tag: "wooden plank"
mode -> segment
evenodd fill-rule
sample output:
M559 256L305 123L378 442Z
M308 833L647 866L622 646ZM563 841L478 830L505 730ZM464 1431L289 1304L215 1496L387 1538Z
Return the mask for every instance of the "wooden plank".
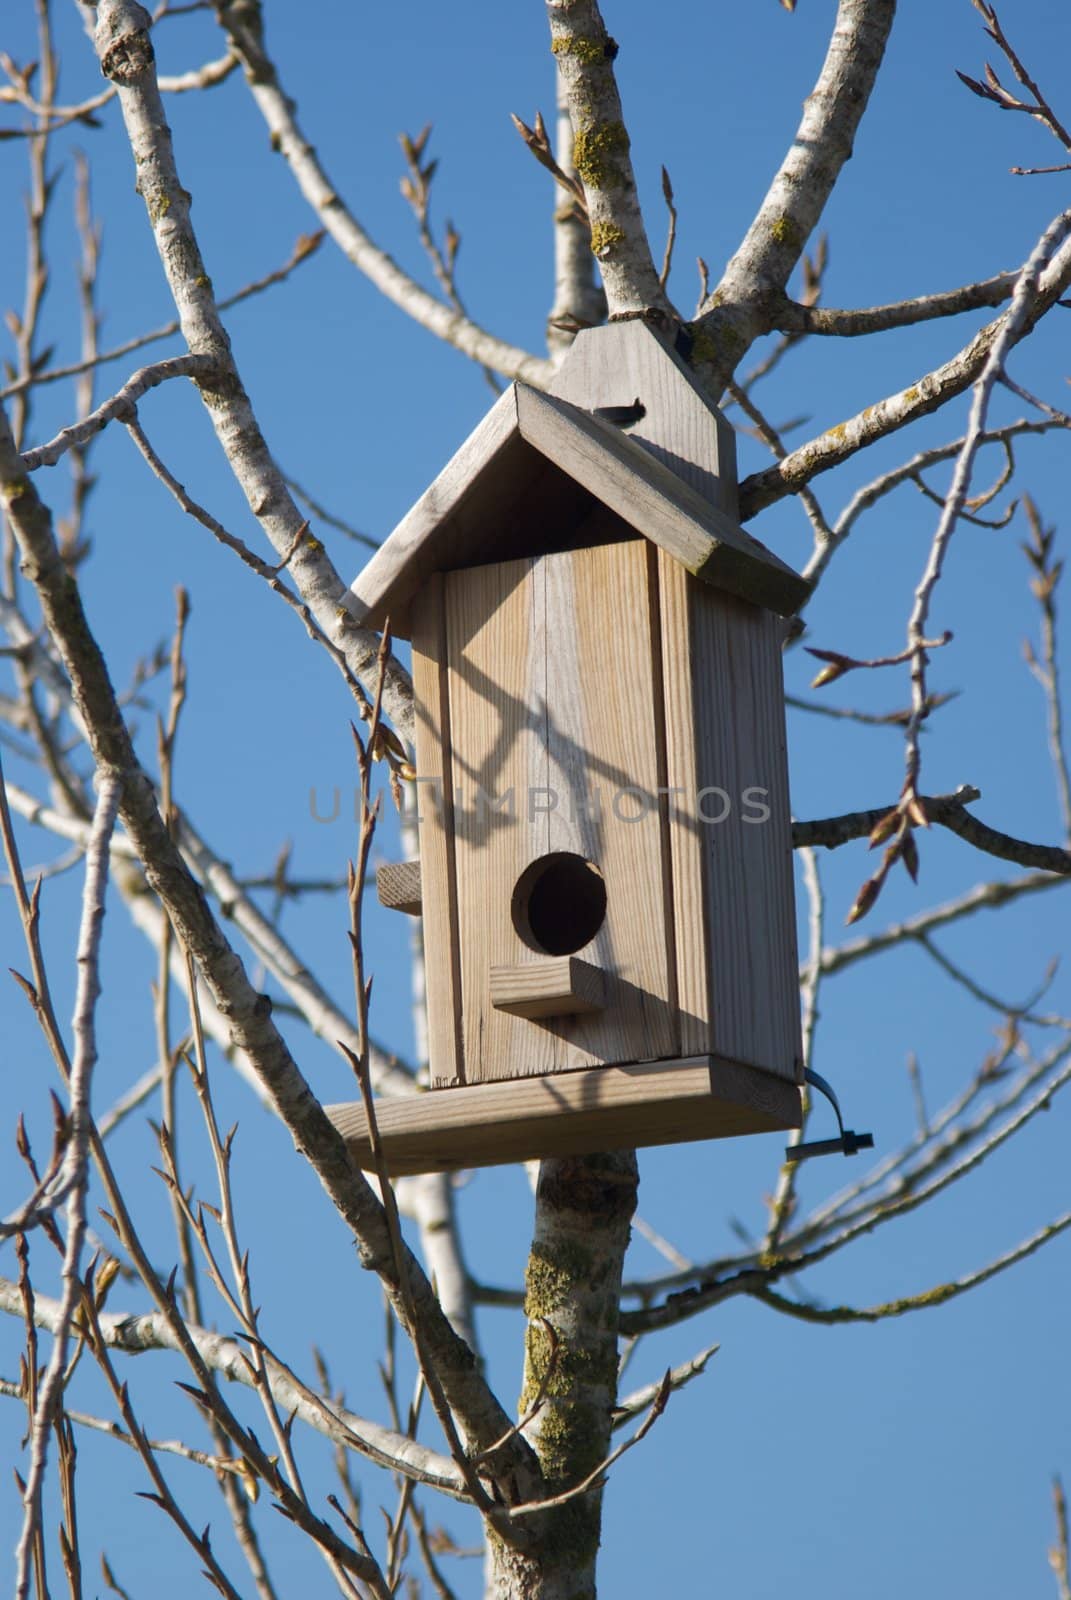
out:
M454 796L449 705L446 678L443 579L437 574L427 581L414 606L412 664L416 710L415 740L418 778L417 801L422 885L426 888L427 904L423 930L425 957L430 1079L433 1085L446 1086L464 1082L464 1059L460 1024L462 1004L456 888Z
M610 628L607 619L648 613L647 545L630 542L453 574L447 580L451 716L457 772L465 773L456 850L467 1083L563 1071L601 1063L632 1062L679 1055L664 907L668 897L659 803L658 701L651 655L630 630ZM489 970L523 960L533 954L582 954L607 975L606 1009L599 1015L564 1015L539 1027L491 1004ZM608 895L605 920L579 944L541 942L513 920L513 896L519 880L536 862L555 867L563 855L596 864ZM567 904L575 889L567 875L558 898Z
M390 1174L397 1176L585 1153L608 1148L642 1147L795 1128L800 1125L800 1091L795 1085L717 1057L702 1056L654 1064L598 1067L554 1076L465 1087L448 1093L436 1092L379 1100L374 1108ZM363 1105L359 1102L325 1107L358 1163L367 1170L373 1166Z
M431 572L490 559L496 537L508 537L511 550L537 554L561 542L561 529L584 510L576 494L559 492L571 482L621 516L630 527L664 547L699 577L789 616L810 592L803 579L745 531L696 485L709 490L712 446L699 444L700 416L693 399L681 416L680 438L674 445L673 407L691 388L670 389L652 405L648 447L575 405L521 385L512 385L351 585L347 608L359 623L378 628L389 613L397 637L407 637L411 601ZM729 500L728 451L716 445L722 495ZM561 475L557 487L547 483L544 461L550 461ZM540 520L541 500L549 495L554 513ZM709 412L711 435L716 444L718 424ZM541 481L540 501L533 501L533 486ZM697 450L701 458L697 466L689 457Z
M786 616L796 611L809 593L809 584L782 561L622 430L568 403L517 384L517 412L521 435L641 534L663 547L699 578Z
M671 839L672 797L668 775L668 745L661 612L662 608L659 563L663 555L660 549L648 542L644 547L647 569L648 609L646 634L651 663L653 708L652 727L656 751L656 757L662 896L660 909L667 968L667 1002L673 1021L674 1054L692 1053L683 1044L682 1039L677 972L677 936Z
M497 465L507 466L511 446L518 438L516 395L514 386L508 388L351 584L348 606L353 618L364 625L380 627L389 612L396 637L406 637L403 618L412 597L433 571L448 563L441 560L441 544L452 517L477 484L494 472Z
M577 1026L571 1036L575 1050L562 1055L560 1071L598 1062L635 1062L679 1055L673 969L667 944L664 908L670 891L665 875L660 798L660 707L647 625L651 602L647 544L639 540L548 557L540 564L546 572L546 679L548 782L561 797L550 819L549 850L573 851L597 864L606 885L607 916L590 947L591 958L608 976L607 1008L602 1017Z
M681 791L670 822L682 1050L712 1049L797 1080L801 1053L793 874L779 625L771 616L730 597L711 594L663 554L660 564L669 782ZM766 790L749 804L743 798L751 788ZM760 815L759 805L770 808L767 821L746 821ZM703 820L719 816L728 802L730 809L722 822ZM698 799L706 786L716 791Z
M711 1049L711 998L709 978L709 928L705 862L695 804L700 784L697 760L696 706L693 690L695 668L689 598L694 580L670 555L658 551L659 618L665 721L666 775L669 805L668 829L672 876L670 898L673 919L680 1043L683 1053L699 1053Z
M420 860L399 863L389 863L379 866L376 873L377 895L379 901L385 908L397 910L413 916L422 915L422 884Z
M492 966L490 973L490 999L496 1009L529 1019L599 1012L605 1008L605 982L603 972L575 956L532 958L512 965Z
M798 972L780 627L775 616L691 581L687 584L696 762L691 821L702 852L709 959L711 1050L798 1082L801 1054Z
M549 393L586 409L630 403L638 396L646 414L628 430L628 437L644 447L729 517L737 517L735 437L731 425L700 389L693 374L657 331L638 318L578 332L554 378Z
M457 810L456 857L464 1050L467 1082L546 1071L553 1065L550 1032L496 1010L490 1000L491 967L519 962L527 952L514 927L511 910L514 887L523 869L546 849L546 813L530 805L530 794L546 788L545 713L531 686L534 618L542 614L542 589L531 560L520 560L448 574L445 585L451 716L461 803Z

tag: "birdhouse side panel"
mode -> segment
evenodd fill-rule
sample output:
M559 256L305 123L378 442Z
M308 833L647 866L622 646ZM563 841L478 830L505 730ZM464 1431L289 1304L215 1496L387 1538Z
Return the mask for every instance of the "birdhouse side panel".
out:
M703 829L708 911L713 1051L798 1082L802 1055L798 962L782 660L782 626L777 616L730 596L695 583L691 601L701 786L719 790L708 797Z
M457 912L451 745L447 689L443 575L433 573L414 600L411 610L416 755L418 832L419 836L430 1081L437 1088L464 1082L461 1030L462 997Z
M650 645L647 545L632 541L453 573L446 578L446 645L455 785L455 845L466 1083L472 1083L674 1056L679 1048L669 944L667 854L659 803L661 709ZM604 975L603 1008L539 1018L514 1015L493 1005L490 976L509 987L502 970L574 953Z
M678 789L671 826L682 1037L684 1050L705 1050L797 1081L801 1053L797 951L781 649L781 624L771 613L697 581L665 557L660 565L670 783Z

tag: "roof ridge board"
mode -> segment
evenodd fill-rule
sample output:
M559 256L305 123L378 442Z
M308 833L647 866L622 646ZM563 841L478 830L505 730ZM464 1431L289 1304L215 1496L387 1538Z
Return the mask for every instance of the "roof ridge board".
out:
M515 381L499 398L350 585L347 607L356 620L378 626L389 610L398 625L417 584L406 578L418 561L429 570L439 556L437 542L448 523L500 455L519 440L530 446L650 541L662 547L698 578L784 615L795 613L810 591L804 579L637 440L586 408Z
M518 418L524 439L580 482L645 537L660 545L702 580L726 586L743 597L790 616L809 594L809 585L795 570L685 481L641 443L586 409L518 382ZM628 498L624 486L605 465L606 458L635 477L678 516L676 527L663 527L649 519L639 520L640 507ZM605 459L589 467L578 447L577 434L600 448ZM575 431L572 438L550 422L551 415ZM697 535L714 546L704 551L698 547ZM572 467L562 460L562 446L571 457ZM748 571L754 572L754 582L748 582Z

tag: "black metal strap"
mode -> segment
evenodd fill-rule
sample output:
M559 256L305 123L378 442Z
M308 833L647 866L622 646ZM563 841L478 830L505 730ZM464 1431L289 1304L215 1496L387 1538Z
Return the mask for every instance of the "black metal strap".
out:
M804 1073L805 1081L828 1099L834 1110L840 1132L839 1138L800 1143L786 1148L785 1158L788 1163L797 1163L815 1156L838 1153L850 1156L864 1149L874 1148L874 1141L872 1133L857 1133L845 1128L837 1097L831 1085L819 1074L808 1068Z

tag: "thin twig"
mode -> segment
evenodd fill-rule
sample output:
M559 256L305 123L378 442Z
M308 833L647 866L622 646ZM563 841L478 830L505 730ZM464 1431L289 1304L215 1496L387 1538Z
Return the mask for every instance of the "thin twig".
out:
M844 1306L820 1307L793 1300L768 1287L756 1287L750 1291L753 1297L791 1316L813 1323L877 1322L912 1311L942 1305L991 1279L1011 1266L1027 1258L1071 1226L1071 1212L1067 1212L1034 1233L1017 1246L976 1271L918 1294L866 1308Z
M1053 1481L1052 1493L1056 1525L1056 1542L1049 1552L1049 1561L1056 1579L1059 1600L1071 1600L1071 1571L1069 1567L1069 1547L1067 1503L1061 1479L1057 1475Z
M0 401L22 393L27 389L74 377L120 359L150 344L173 336L180 331L180 322L175 319L155 329L126 341L107 350L84 356L77 362L36 372L30 377L21 378L0 389ZM290 256L285 264L218 301L220 311L227 310L285 280L295 268L314 254L326 236L321 230L313 235L300 235Z
M1022 497L1030 531L1030 543L1023 546L1034 573L1030 586L1041 612L1042 652L1039 662L1029 644L1024 645L1027 662L1044 691L1048 716L1048 736L1050 756L1056 779L1066 839L1071 845L1071 776L1064 736L1057 651L1056 591L1063 572L1063 562L1054 560L1052 554L1055 530L1044 527L1034 500L1029 495Z
M27 471L34 471L43 466L54 466L66 451L84 444L114 419L130 424L137 415L136 402L152 389L174 378L187 377L197 380L210 378L216 371L216 364L207 356L183 355L169 358L137 370L118 391L83 420L65 428L49 443L23 452L23 461Z
M1031 95L1031 102L1023 102L1006 89L991 66L986 64L984 82L980 82L957 70L957 75L964 84L980 97L997 105L1000 109L1027 114L1047 128L1066 149L1071 151L1071 135L1056 114L1044 93L1028 71L1004 32L994 7L985 0L972 0L985 21L987 34L999 47L1008 61L1018 82Z
M667 236L662 265L659 275L659 283L665 291L671 270L674 248L676 240L678 215L671 181L667 170L663 164L661 171L663 197L667 206L668 218Z
M64 1288L51 1356L37 1395L30 1442L31 1458L23 1495L24 1521L16 1552L16 1600L27 1600L30 1582L30 1556L42 1513L42 1497L49 1434L61 1406L65 1367L75 1314L82 1296L81 1259L86 1227L86 1192L88 1183L91 1122L89 1097L92 1073L97 1056L94 1008L100 993L99 958L108 867L108 842L117 817L122 788L120 776L105 770L99 774L99 792L86 859L86 873L76 959L78 972L72 1029L74 1043L69 1084L69 1142L64 1164L73 1176L67 1206L67 1239L62 1272Z
M372 550L379 549L380 541L362 532L335 514L328 511L305 489L291 477L284 474L284 481L294 495L318 520L342 533L348 538Z
M574 1486L558 1495L510 1508L510 1517L520 1517L562 1506L585 1494L594 1487L602 1484L613 1465L625 1454L641 1442L664 1411L672 1389L672 1373L667 1371L657 1388L653 1401L642 1423L632 1436L605 1457L603 1461Z
M1024 330L1037 301L1041 277L1071 231L1071 210L1063 212L1047 227L1019 273L1010 307L975 384L968 426L924 570L916 590L915 601L908 624L908 645L913 651L911 674L913 712L905 737L905 774L903 805L910 811L917 794L922 755L918 732L927 714L928 689L926 670L928 660L925 637L931 602L942 572L945 556L968 492L972 470L984 431L991 393L1010 351Z
M664 1380L647 1385L620 1400L614 1407L614 1420L613 1425L615 1430L646 1410L654 1402ZM720 1344L714 1344L704 1349L684 1363L672 1369L668 1375L670 1390L675 1391L684 1387L695 1378L703 1374L708 1363L720 1349Z

